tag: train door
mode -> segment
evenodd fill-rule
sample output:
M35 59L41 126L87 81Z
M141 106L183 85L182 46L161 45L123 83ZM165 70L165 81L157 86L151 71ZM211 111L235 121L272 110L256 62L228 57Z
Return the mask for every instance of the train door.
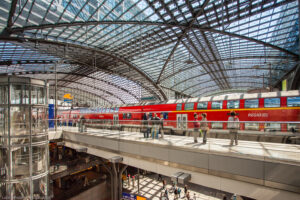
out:
M119 123L119 118L118 114L114 114L113 117L113 125L118 125Z
M177 114L176 119L177 117L177 128L180 129L187 129L187 114Z

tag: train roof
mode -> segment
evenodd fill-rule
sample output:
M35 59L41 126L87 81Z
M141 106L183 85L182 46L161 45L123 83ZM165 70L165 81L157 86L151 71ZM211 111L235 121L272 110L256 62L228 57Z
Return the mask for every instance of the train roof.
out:
M275 92L255 93L236 94L232 94L224 95L205 97L196 98L180 99L172 99L167 101L166 104L183 103L203 102L212 101L232 100L248 99L265 98L270 98L288 96L300 96L300 91L298 90L292 90L290 91L281 91Z
M103 108L112 108L119 107L140 106L148 105L161 104L167 104L188 103L201 102L214 101L233 100L248 99L267 98L282 97L286 96L284 97L300 96L300 91L298 90L292 90L288 91L279 91L275 92L255 93L235 94L221 95L217 96L203 97L196 98L178 99L171 99L167 101L157 102L144 102L133 104L114 105L106 106L101 107Z

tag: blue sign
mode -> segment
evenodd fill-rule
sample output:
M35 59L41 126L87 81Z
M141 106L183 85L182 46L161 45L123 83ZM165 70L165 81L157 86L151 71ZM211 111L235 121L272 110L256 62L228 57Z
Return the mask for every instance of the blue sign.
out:
M54 128L55 121L54 120L54 104L49 104L49 112L48 110L49 116L48 114L49 122L49 128Z
M122 195L122 199L129 200L136 200L136 195L132 194L130 194L123 192Z

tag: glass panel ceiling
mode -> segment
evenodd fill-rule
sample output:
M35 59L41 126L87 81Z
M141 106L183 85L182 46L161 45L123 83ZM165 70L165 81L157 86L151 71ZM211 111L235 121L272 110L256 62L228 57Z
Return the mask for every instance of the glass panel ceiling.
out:
M85 87L91 87L93 80L88 76L101 76L101 86L116 88L111 91L112 102L138 102L143 95L154 96L161 100L167 98L160 86L192 96L201 96L210 94L211 90L218 91L231 91L252 89L276 84L279 80L297 64L299 49L299 30L298 19L299 15L298 0L273 0L269 1L257 0L218 1L198 0L168 0L164 1L150 0L21 0L14 1L3 0L0 4L0 30L3 36L0 42L0 73L52 72L54 63L61 62L57 69L65 79L77 81L74 83L63 83L64 86L70 85L79 86L79 82L85 83ZM91 92L97 92L91 88ZM131 87L136 89L131 91Z

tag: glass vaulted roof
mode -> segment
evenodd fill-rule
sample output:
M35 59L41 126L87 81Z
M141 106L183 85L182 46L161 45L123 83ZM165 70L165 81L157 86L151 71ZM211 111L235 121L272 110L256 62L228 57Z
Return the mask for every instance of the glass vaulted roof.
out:
M0 74L18 74L24 76L33 76L37 74L54 84L54 74L57 72L59 88L72 88L90 93L110 104L123 104L139 102L143 97L154 96L158 101L174 97L175 92L192 97L206 96L216 92L243 91L275 85L298 64L299 56L299 8L297 0L143 0L1 0L0 5Z

